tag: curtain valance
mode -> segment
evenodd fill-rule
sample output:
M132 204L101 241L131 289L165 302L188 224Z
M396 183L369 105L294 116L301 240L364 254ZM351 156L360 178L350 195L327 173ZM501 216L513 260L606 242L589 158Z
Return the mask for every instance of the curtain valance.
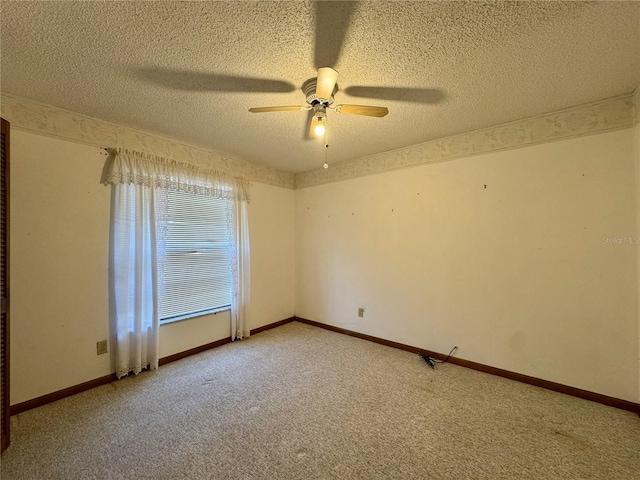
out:
M106 185L111 184L131 184L148 186L235 200L249 202L249 182L243 179L234 178L224 173L218 171L132 150L119 148L109 150L110 156L106 167L103 173L102 183Z

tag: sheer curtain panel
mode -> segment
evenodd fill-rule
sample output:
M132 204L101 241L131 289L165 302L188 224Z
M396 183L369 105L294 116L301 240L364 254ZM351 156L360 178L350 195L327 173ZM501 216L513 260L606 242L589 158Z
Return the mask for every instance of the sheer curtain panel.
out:
M158 367L159 355L159 307L160 296L159 261L163 256L163 237L162 232L166 227L166 217L163 213L163 200L166 190L135 184L116 184L113 188L113 200L111 217L110 304L111 325L115 329L116 339L116 374L119 379L131 372L135 374L146 368L154 369Z
M250 251L248 217L248 202L235 200L232 210L232 244L232 293L231 316L231 340L242 339L250 336L250 320L249 316L250 296Z

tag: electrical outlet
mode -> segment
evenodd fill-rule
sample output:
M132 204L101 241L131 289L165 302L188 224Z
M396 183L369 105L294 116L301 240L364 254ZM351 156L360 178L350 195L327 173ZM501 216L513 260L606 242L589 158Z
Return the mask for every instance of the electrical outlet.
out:
M364 315L364 313L365 309L361 307L359 308L358 309L358 317L362 318Z
M97 355L99 355L104 354L108 352L108 344L107 340L105 340L97 342Z

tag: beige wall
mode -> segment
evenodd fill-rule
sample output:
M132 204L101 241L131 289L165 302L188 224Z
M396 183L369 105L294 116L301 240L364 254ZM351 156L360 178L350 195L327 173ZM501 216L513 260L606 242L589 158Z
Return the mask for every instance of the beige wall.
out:
M214 342L230 336L230 311L223 311L216 314L202 316L176 322L161 325L160 330L159 339L160 347L159 352L160 358L186 351L192 348Z
M387 339L445 353L456 344L458 357L628 400L638 401L638 314L637 245L604 243L603 238L632 237L636 234L636 201L632 128L620 131L578 138L343 181L296 191L296 315ZM357 307L366 308L364 318L357 318Z
M108 338L108 252L110 193L99 181L105 157L95 148L31 134L12 129L11 140L10 282L11 286L10 327L11 403L16 403L109 374L111 370L109 355L96 356L96 342Z
M295 234L294 226L295 210L295 190L254 183L251 188L251 203L249 209L251 249L251 304L250 313L252 329L294 316L295 290L294 266L295 252L294 246Z
M602 239L640 234L636 193L640 180L640 127L631 129L468 158L294 191L255 183L250 210L252 261L252 328L293 316L297 315L444 353L457 344L460 357L633 401L640 399L640 336L637 245L603 243ZM108 355L96 356L95 342L108 337L107 267L108 251L109 188L98 184L104 161L97 148L13 129L12 134L11 247L12 405L113 372ZM227 312L161 327L161 357L228 336L229 316ZM355 315L359 306L367 308L363 320Z
M96 342L108 338L108 242L110 203L110 189L98 183L105 160L98 148L12 129L11 200L11 400L14 404L109 374L114 371L108 355L96 356ZM292 316L294 312L294 191L289 189L253 184L250 223L252 258L252 291L251 324L253 328ZM217 315L184 321L161 327L161 357L227 337L230 332L228 311Z

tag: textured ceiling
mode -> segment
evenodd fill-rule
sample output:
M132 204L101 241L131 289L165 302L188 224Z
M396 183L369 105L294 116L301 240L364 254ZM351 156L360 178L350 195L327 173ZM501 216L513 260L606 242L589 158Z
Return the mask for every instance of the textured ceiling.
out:
M325 159L322 140L306 140L307 112L249 113L249 107L304 104L301 84L316 74L316 67L327 61L340 72L336 102L386 106L390 112L384 119L328 113L329 163L335 163L629 92L640 84L640 4L635 2L359 2L351 7L335 1L319 7L313 2L252 2L104 1L53 2L1 1L1 90L92 116L290 172L302 172L320 167ZM408 88L396 92L399 99L380 99L375 86Z

